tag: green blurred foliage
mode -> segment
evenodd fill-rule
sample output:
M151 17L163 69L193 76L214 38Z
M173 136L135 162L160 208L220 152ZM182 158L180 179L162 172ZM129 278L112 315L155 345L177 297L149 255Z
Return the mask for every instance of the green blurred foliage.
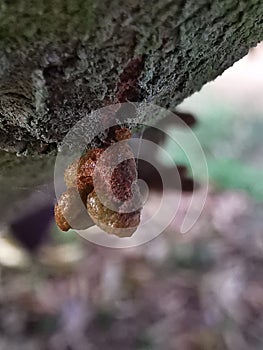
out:
M217 105L208 105L207 109L204 109L202 115L198 115L198 124L193 130L200 143L205 155L207 163L210 182L218 189L237 189L245 191L259 201L263 201L263 183L262 179L263 169L263 164L262 160L263 152L263 119L259 116L255 116L245 113L241 115L227 106ZM193 157L191 163L185 152L181 149L170 139L166 141L166 147L176 163L187 165L191 173L191 167L197 168L197 180L201 181L204 176L198 169L199 157L194 157L195 149L191 142L192 139L189 130L179 130L175 128L173 132L175 139L179 138L187 143L190 148Z

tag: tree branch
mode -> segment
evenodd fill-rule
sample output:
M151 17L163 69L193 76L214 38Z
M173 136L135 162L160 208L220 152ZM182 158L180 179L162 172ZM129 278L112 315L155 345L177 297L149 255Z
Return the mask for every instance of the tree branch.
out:
M186 97L197 91L207 82L213 79L247 53L248 49L256 44L262 39L263 27L263 4L261 0L202 0L198 1L194 0L65 0L49 1L33 0L3 0L0 5L0 148L12 152L22 153L27 156L51 152L76 122L89 112L116 100L116 96L126 96L120 93L120 76L131 60L138 57L143 57L144 63L141 71L137 72L136 93L132 96L135 101L149 101L164 107L173 108ZM17 171L17 164L10 154L9 172L14 175ZM38 171L31 168L33 175ZM2 181L0 188L7 184Z

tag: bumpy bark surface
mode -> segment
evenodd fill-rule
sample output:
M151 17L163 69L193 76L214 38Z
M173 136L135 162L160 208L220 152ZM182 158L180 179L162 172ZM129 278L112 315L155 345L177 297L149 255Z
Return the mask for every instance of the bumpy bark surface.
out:
M22 185L33 177L35 183L41 183L43 179L43 172L39 172L39 164L44 168L50 161L49 156L70 129L78 120L91 111L105 105L105 101L116 101L116 93L120 88L120 80L126 81L122 74L129 61L137 57L143 57L142 71L133 74L138 77L136 94L132 96L133 100L153 102L163 107L173 108L186 97L201 88L203 84L214 78L247 53L248 49L256 44L262 39L263 27L263 0L159 0L153 1L143 0L3 0L0 3L0 148L15 155L0 153L0 189L12 181L14 176L19 176ZM19 153L27 159L17 159L15 153ZM25 175L23 168L27 162L28 170ZM31 160L32 155L39 158Z

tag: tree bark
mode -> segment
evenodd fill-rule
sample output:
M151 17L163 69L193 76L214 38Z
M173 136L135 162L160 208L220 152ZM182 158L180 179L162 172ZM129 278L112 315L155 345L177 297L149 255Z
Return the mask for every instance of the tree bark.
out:
M0 148L5 151L0 152L0 186L2 194L0 205L6 204L8 199L7 192L18 178L20 186L34 180L34 185L42 183L44 170L50 178L50 169L56 148L71 127L86 114L116 100L116 95L120 86L120 77L129 62L139 57L143 60L142 70L135 72L136 80L136 93L131 97L135 101L148 101L167 108L173 108L186 97L197 91L207 82L213 79L247 53L249 48L256 45L262 38L263 28L263 4L261 0L172 0L55 0L2 0L0 4ZM14 198L21 192L17 189L14 192ZM22 154L20 158L16 158L16 153ZM43 168L39 175L39 165Z

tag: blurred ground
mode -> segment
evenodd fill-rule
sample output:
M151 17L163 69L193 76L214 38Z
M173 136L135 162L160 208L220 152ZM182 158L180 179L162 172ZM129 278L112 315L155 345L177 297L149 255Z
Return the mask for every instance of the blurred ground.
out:
M263 348L263 282L262 275L263 231L262 214L263 206L262 163L263 142L262 137L263 107L262 103L263 73L263 48L259 46L216 81L204 87L202 91L184 102L181 108L196 114L199 122L195 130L206 153L211 181L209 194L203 214L191 231L184 235L178 233L180 220L190 199L190 194L184 194L177 218L163 234L149 243L137 248L117 250L104 248L89 243L73 232L61 233L52 222L50 236L35 255L29 256L9 234L10 227L2 227L0 247L1 278L0 299L0 350L8 350L98 350L110 349L225 350L259 350ZM176 155L179 161L184 162L182 155Z

